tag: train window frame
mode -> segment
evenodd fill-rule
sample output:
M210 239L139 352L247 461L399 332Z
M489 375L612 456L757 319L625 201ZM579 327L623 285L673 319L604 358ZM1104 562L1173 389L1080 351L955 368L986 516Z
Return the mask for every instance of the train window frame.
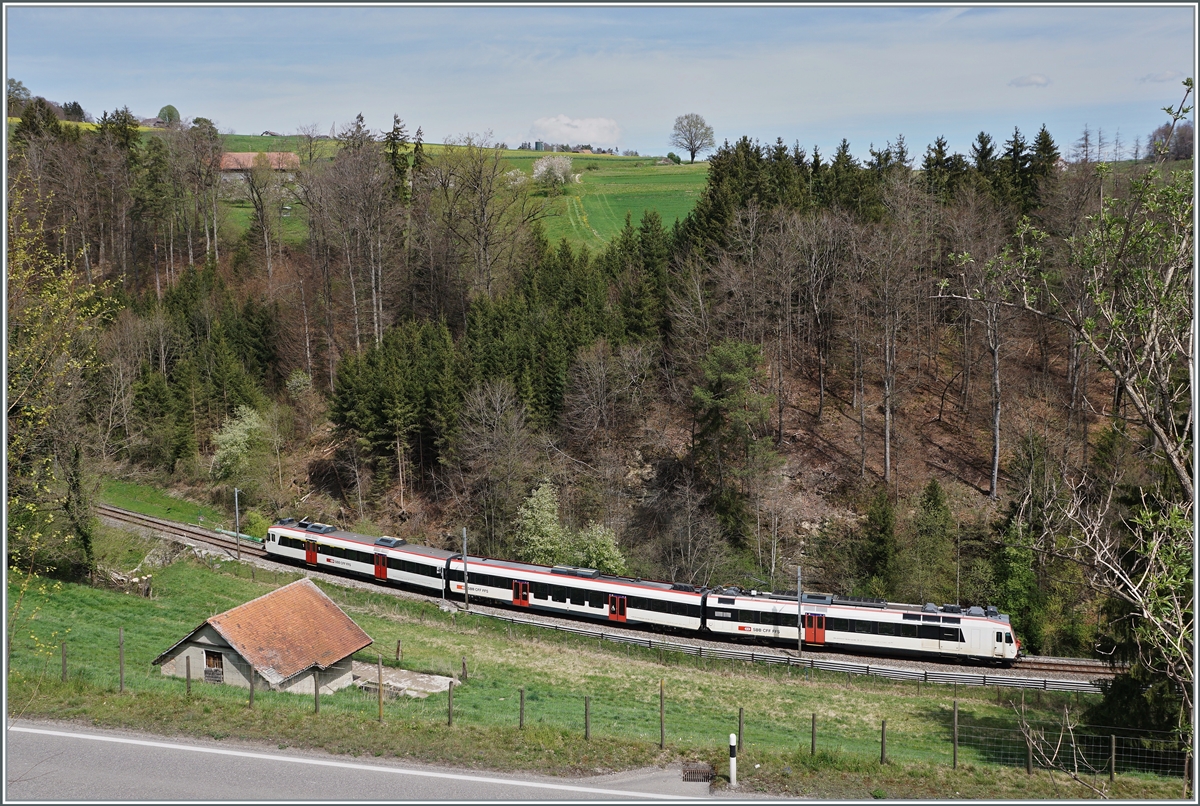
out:
M852 632L849 619L830 617L826 619L826 630L837 632Z

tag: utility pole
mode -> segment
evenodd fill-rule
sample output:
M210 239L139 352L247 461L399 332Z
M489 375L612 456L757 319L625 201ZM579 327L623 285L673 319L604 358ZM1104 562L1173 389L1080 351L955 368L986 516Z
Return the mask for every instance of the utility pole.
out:
M802 657L803 633L802 600L802 577L801 566L798 562L797 567L797 616L798 638L798 655Z
M238 496L240 491L235 487L235 541L237 558L240 562L240 516Z

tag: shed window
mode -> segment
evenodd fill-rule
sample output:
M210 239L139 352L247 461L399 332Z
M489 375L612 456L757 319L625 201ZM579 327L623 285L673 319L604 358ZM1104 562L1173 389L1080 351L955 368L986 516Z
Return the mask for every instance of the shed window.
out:
M223 654L215 651L205 650L205 662L206 668L223 669Z

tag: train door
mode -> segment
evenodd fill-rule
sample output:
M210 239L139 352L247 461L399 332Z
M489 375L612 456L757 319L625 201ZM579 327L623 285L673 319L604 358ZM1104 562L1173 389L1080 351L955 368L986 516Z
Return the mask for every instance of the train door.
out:
M512 604L524 607L529 607L529 582L514 580L512 583L512 591L513 595Z
M386 580L388 575L388 559L386 554L380 553L375 555L374 560L374 577L379 580Z
M311 565L317 565L317 553L316 542L313 540L305 540L305 562Z
M610 594L608 598L609 606L609 613L608 620L617 622L626 622L626 597L622 595L618 595Z
M805 643L816 645L823 645L825 642L825 614L804 614L804 634L803 639Z

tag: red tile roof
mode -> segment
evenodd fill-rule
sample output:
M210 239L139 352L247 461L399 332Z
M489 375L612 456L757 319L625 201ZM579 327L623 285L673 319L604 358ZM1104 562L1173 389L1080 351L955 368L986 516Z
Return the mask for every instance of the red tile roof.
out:
M230 152L222 154L221 171L246 171L251 169L258 153L263 153L274 170L295 170L300 167L299 156L292 152Z
M372 643L372 639L309 579L304 578L251 601L208 619L205 623L211 626L271 684L275 685L313 667L324 669ZM156 664L166 659L169 650L155 660Z

